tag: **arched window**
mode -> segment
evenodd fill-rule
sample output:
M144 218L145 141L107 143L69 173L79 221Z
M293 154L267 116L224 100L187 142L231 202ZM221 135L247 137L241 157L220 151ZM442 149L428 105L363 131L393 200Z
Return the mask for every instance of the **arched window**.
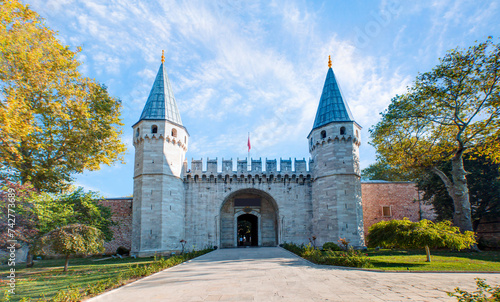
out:
M324 130L322 131L321 132L321 139L325 139L326 137L326 131Z
M174 127L171 132L171 134L173 137L177 137L177 131Z
M140 133L140 129L138 128L137 127L136 133L136 137L139 137Z
M359 138L359 133L357 129L356 132L356 137Z
M153 134L159 133L158 132L158 127L156 125L152 125L151 130Z
M340 135L345 135L345 131L346 131L345 127L341 127L340 130Z

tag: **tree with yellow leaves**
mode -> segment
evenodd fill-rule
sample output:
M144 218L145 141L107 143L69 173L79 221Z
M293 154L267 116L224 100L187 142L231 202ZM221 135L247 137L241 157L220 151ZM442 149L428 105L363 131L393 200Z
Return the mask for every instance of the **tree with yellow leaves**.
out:
M72 179L71 175L86 170L98 170L101 164L111 164L121 159L125 146L120 140L122 122L120 118L121 102L109 95L105 86L83 76L78 70L80 64L76 58L77 52L61 44L56 37L56 33L48 28L41 17L27 6L16 0L2 0L0 4L0 170L2 176L16 179L24 183L30 181L38 190L57 191L65 188Z
M418 75L414 84L405 94L396 96L386 111L382 113L382 120L370 130L372 142L380 156L390 165L404 172L408 172L417 169L432 171L442 180L454 204L454 212L453 223L463 231L472 231L471 210L467 181L463 161L464 154L468 153L470 158L481 156L493 163L500 163L500 44L494 44L491 37L486 40L465 50L458 49L450 50L432 71ZM448 174L439 169L439 164L445 161L451 161L452 171Z

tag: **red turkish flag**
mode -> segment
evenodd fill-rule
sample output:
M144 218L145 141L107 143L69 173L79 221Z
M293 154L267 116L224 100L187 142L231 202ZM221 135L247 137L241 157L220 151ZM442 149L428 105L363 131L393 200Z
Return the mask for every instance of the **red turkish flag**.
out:
M248 147L248 151L250 151L251 148L250 137L248 134L248 144L247 142Z

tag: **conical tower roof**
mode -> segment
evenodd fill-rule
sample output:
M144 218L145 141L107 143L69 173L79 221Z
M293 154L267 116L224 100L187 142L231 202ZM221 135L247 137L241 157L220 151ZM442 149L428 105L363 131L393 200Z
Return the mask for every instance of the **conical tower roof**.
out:
M182 125L181 119L174 95L164 65L164 57L162 54L162 62L158 72L146 103L139 120L167 120L176 124Z
M344 100L333 71L331 67L331 61L329 61L329 67L323 89L316 115L313 127L313 129L321 127L332 122L339 122L354 121L352 114L347 104Z

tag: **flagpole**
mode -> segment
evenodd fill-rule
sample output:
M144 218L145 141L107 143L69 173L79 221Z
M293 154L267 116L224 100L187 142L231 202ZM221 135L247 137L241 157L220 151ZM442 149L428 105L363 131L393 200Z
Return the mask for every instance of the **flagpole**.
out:
M251 167L250 151L251 148L250 145L251 147L250 142L250 136L248 131L248 150L247 169L247 171L249 166Z

